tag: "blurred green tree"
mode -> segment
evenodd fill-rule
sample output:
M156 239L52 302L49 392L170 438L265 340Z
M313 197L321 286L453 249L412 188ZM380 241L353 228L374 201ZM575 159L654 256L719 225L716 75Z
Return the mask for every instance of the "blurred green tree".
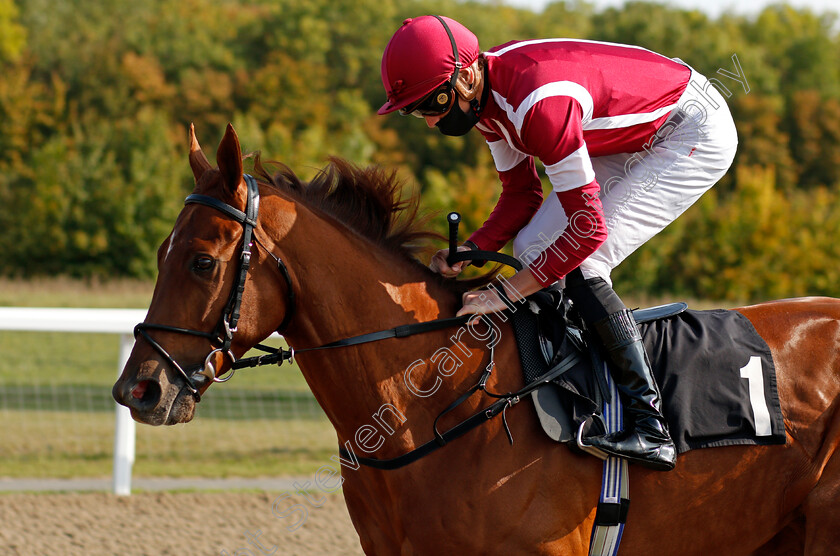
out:
M495 2L444 0L249 0L103 0L96 2L57 0L0 0L0 230L0 273L147 276L154 272L155 250L169 229L192 182L186 160L186 128L192 122L210 155L230 120L238 128L244 149L286 163L308 180L331 154L397 169L407 189L421 192L425 210L463 213L465 235L481 225L496 203L500 186L486 146L478 134L452 139L428 130L421 119L374 115L385 97L378 71L384 45L405 18L434 12L455 18L473 29L484 49L515 39L569 37L637 44L682 60L733 87L728 102L739 130L739 151L730 174L681 218L639 250L614 272L622 292L741 300L810 293L840 295L835 265L840 187L840 47L835 14L819 14L785 5L770 6L752 17L726 13L717 18L655 2L631 2L619 8L597 9L585 0L552 1L540 13ZM733 53L749 83L749 92L717 71L733 71ZM443 232L442 217L432 221Z
M16 61L22 52L26 41L26 29L18 22L19 11L13 0L0 0L0 62L7 61Z

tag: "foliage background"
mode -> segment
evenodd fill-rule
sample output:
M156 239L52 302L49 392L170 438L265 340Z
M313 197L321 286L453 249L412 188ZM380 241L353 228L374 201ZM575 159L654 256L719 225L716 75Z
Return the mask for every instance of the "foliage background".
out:
M685 61L710 77L720 68L733 71L732 54L736 54L749 83L749 91L718 75L731 89L730 105L740 134L739 153L728 176L680 219L626 261L613 275L622 292L662 297L667 295L746 301L798 295L840 295L840 267L837 263L840 216L840 47L836 16L776 5L750 17L727 13L713 20L702 13L641 1L599 11L585 2L554 2L539 13L503 5L449 0L97 0L0 0L0 276L153 277L155 250L168 231L192 182L186 157L186 130L192 121L207 152L213 152L228 120L234 123L246 151L259 150L309 178L333 153L359 164L375 163L398 169L408 188L421 191L425 208L444 211L456 208L464 214L467 232L479 226L494 204L500 190L488 150L478 134L452 139L428 130L420 119L375 116L384 96L378 72L382 48L405 17L441 12L469 25L485 48L513 39L562 36L636 44Z

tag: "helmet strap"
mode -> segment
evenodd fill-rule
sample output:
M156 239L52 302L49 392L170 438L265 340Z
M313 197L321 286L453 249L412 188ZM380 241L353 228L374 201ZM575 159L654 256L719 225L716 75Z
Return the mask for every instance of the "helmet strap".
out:
M460 72L463 67L462 63L461 63L456 43L453 35L449 27L441 16L435 15L433 16L440 22L444 28L450 41L454 58L454 70L450 78L449 83L448 92L450 96L454 93L459 80Z

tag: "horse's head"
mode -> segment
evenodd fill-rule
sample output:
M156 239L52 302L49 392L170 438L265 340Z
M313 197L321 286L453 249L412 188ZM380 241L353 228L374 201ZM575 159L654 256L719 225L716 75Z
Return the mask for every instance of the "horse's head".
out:
M259 192L255 179L243 174L241 149L235 131L229 125L217 151L218 168L212 168L202 151L191 127L189 160L196 184L172 230L158 250L158 277L152 301L145 321L135 329L137 341L122 373L112 390L116 402L129 407L135 420L154 425L187 422L193 418L196 402L213 381L229 371L232 361L280 326L276 316L287 312L255 310L259 306L277 308L287 304L286 289L275 259L263 248L257 246L262 229L258 223Z

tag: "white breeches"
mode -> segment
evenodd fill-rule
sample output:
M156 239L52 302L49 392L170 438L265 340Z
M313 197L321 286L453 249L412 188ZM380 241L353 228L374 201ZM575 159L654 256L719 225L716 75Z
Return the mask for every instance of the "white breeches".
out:
M624 153L591 158L596 178L601 187L600 197L608 230L608 239L579 266L586 278L601 277L610 282L610 272L634 251L672 222L694 203L724 175L732 163L737 145L736 129L725 100L718 91L706 78L692 70L691 81L678 102L678 107L639 153ZM533 261L546 247L546 238L558 238L568 224L568 218L556 194L550 194L533 218L519 233L513 243L515 256L525 255L525 265ZM533 245L542 245L542 249L534 249Z

